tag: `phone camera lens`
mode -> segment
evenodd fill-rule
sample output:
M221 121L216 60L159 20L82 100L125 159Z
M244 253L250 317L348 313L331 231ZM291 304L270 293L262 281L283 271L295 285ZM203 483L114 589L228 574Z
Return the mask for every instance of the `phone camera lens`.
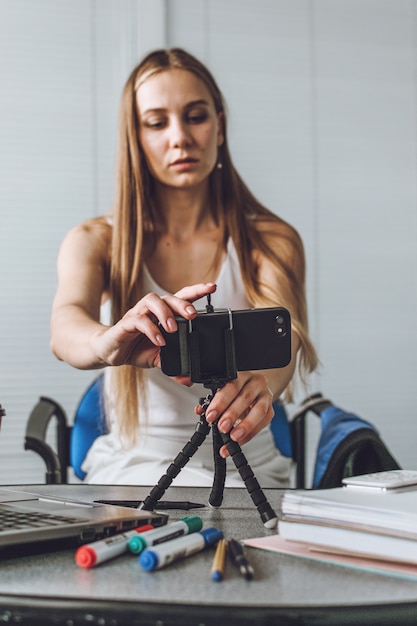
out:
M286 327L284 315L278 314L275 319L276 325L275 331L278 335L285 336L286 332Z

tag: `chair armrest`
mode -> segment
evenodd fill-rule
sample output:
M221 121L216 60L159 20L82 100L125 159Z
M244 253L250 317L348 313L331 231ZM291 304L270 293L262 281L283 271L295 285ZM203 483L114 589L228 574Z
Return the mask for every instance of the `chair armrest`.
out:
M37 403L30 414L26 428L24 448L35 452L42 457L46 465L46 484L67 483L67 468L69 460L68 444L69 436L69 430L67 418L65 411L57 402L50 398L41 396ZM54 417L56 420L57 444L57 450L56 453L46 441L46 435L50 422Z
M296 488L301 489L306 489L306 473L305 469L306 465L306 418L309 411L313 412L317 417L321 417L321 412L327 407L332 406L332 402L324 397L320 392L310 396L303 401L296 412L291 419L290 423L292 446L292 457L296 464Z
M305 422L308 409L295 415L290 422L292 446L292 457L296 465L296 489L304 489L306 477L305 476L305 456L306 452L305 437Z

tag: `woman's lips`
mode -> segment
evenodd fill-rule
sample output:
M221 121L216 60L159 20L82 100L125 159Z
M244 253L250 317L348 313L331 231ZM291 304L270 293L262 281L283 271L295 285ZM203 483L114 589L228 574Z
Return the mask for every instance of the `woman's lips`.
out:
M174 161L172 164L173 165L181 164L186 163L193 163L197 162L197 159L190 157L184 157L186 158L181 158Z
M188 158L184 158L178 159L172 163L171 162L171 167L172 167L176 169L187 169L193 166L198 163L198 160L190 157L186 157Z

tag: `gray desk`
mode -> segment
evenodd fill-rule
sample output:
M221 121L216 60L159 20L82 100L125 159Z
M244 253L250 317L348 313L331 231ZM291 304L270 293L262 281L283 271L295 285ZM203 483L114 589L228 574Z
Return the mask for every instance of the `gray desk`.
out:
M75 566L72 550L2 559L0 571L0 623L41 624L116 626L126 625L169 626L176 624L183 626L257 626L307 624L321 625L368 624L415 624L417 620L417 582L357 571L332 565L327 565L248 548L248 554L256 572L254 580L245 582L229 564L223 583L211 582L209 574L213 555L212 551L203 552L158 571L147 573L139 565L136 558L128 554L87 571ZM268 534L245 489L230 489L225 492L224 504L218 509L205 508L195 512L203 517L205 526L214 526L223 530L226 538L242 539ZM148 487L95 487L70 485L36 487L37 491L87 499L142 499L150 492ZM207 503L209 490L204 488L187 488L171 487L165 495L170 499L184 499ZM265 490L274 509L279 510L281 493L276 490ZM171 511L170 521L184 517L184 511Z

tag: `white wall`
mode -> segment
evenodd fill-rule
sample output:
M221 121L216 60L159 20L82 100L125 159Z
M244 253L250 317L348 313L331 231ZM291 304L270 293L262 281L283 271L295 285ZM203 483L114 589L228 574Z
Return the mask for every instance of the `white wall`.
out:
M58 245L69 227L87 217L106 211L111 204L118 101L123 82L139 57L153 47L177 45L189 49L209 65L223 90L229 107L231 145L236 165L260 200L297 227L305 242L308 266L308 293L312 334L322 361L322 373L313 379L311 389L320 389L338 403L373 421L402 465L415 468L417 344L415 329L417 302L416 96L417 0L161 0L0 0L0 282L2 303L0 317L0 402L8 409L0 439L0 483L43 481L43 465L33 453L23 451L24 423L39 394L55 396L72 413L80 393L94 374L75 370L55 360L49 352L49 312L55 285L55 262Z

